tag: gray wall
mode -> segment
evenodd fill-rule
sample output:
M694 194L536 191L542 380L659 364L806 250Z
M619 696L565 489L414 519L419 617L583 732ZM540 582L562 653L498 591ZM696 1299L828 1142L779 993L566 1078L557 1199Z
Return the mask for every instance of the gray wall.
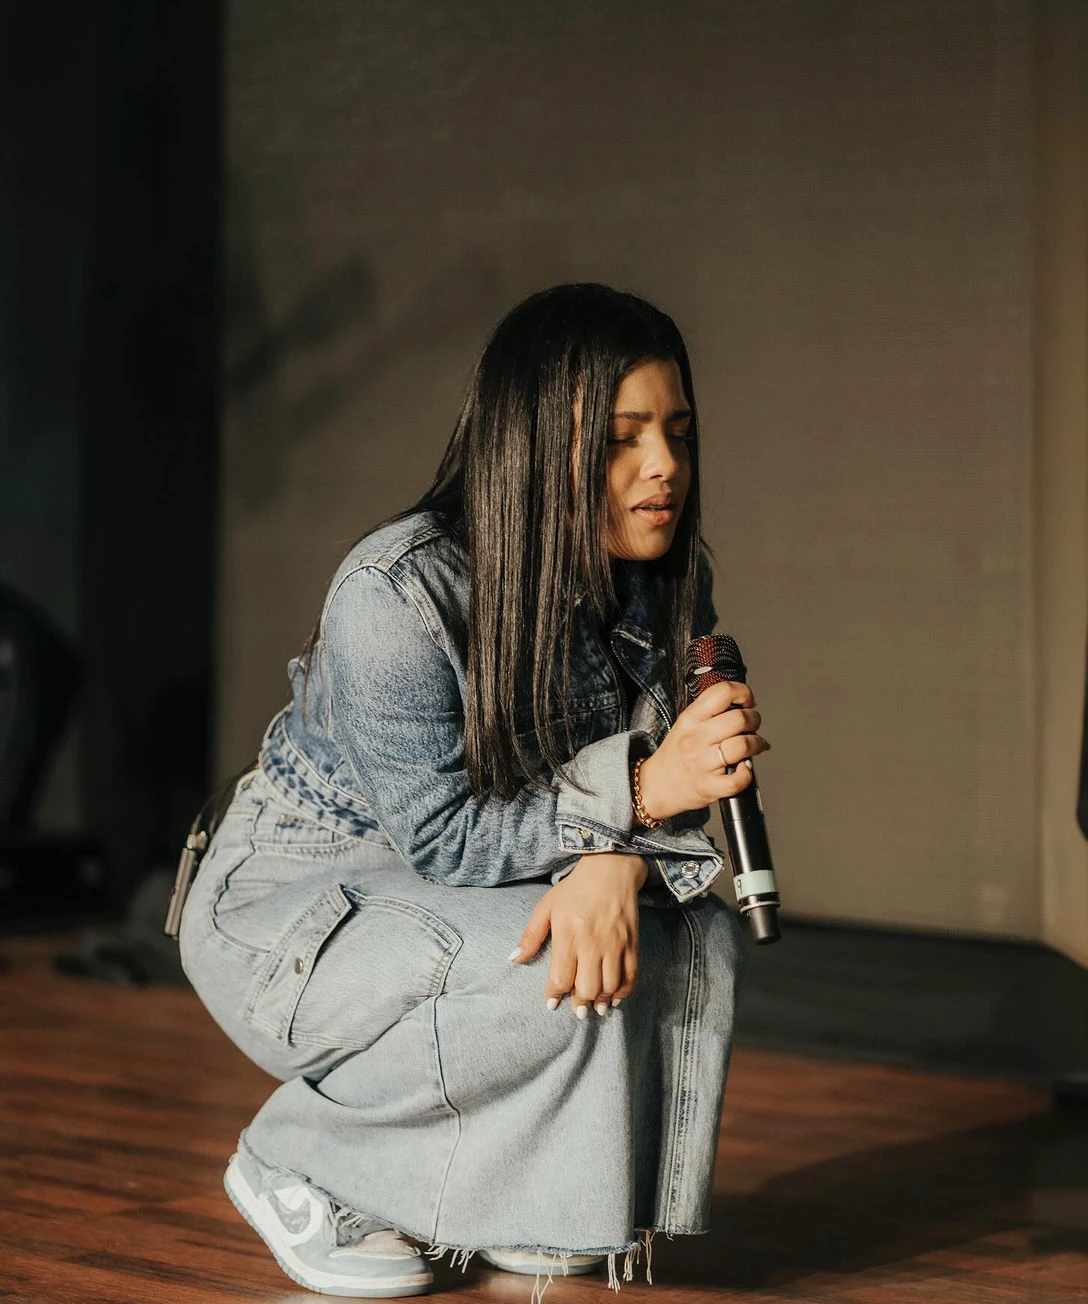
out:
M844 3L499 3L233 0L229 44L229 393L222 534L220 764L225 770L254 752L266 719L285 699L284 664L305 637L334 564L359 532L422 490L445 443L469 365L488 328L520 295L561 280L596 279L640 290L673 313L692 345L704 425L708 532L717 554L717 608L744 650L775 749L760 771L786 904L805 915L1034 937L1039 926L1031 713L1032 235L1032 13L1029 0Z

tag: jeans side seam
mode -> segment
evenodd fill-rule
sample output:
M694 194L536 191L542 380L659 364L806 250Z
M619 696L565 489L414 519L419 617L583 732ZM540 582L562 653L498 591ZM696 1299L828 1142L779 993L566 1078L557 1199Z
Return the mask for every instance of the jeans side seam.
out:
M689 933L691 946L680 1053L676 1076L676 1096L666 1210L666 1228L672 1228L684 1176L684 1141L690 1109L690 1085L693 1069L695 1034L697 1019L697 993L702 960L698 932L688 910L680 913Z
M438 1244L438 1233L443 1201L450 1174L463 1134L461 1113L450 1097L443 1069L437 1022L438 1002L443 994L440 990L431 1000L431 1029L439 1088L443 1101L455 1120L456 1126L456 1133L449 1151L436 1198L433 1225L431 1229L430 1243L434 1245ZM452 960L458 946L448 959Z

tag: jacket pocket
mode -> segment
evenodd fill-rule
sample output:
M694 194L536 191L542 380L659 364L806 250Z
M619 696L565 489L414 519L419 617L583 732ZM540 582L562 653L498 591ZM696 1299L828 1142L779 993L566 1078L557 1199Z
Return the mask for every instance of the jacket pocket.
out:
M357 1050L365 1049L416 1006L442 992L448 968L462 941L446 923L412 903L360 893L336 884L314 900L288 928L256 976L247 1003L246 1020L288 1046L310 1045Z

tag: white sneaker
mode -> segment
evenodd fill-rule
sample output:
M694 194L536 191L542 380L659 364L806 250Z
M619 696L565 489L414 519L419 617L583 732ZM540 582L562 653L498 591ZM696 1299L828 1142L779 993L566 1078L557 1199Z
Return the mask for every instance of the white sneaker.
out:
M433 1273L420 1250L392 1229L366 1231L367 1220L348 1214L305 1183L291 1180L268 1182L261 1167L244 1152L231 1156L224 1178L224 1187L235 1206L267 1244L282 1269L295 1281L315 1292L352 1297L393 1297L424 1293L433 1282Z
M604 1262L606 1255L571 1254L562 1256L552 1254L510 1250L483 1249L477 1252L480 1257L493 1266L509 1272L534 1275L551 1272L555 1275L578 1275L592 1272Z

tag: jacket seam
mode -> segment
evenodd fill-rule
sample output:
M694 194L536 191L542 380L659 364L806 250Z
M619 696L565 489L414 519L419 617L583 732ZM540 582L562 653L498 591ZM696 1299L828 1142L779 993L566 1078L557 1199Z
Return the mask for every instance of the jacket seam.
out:
M324 635L324 626L333 602L346 582L363 571L368 570L381 575L396 592L416 609L425 630L435 647L448 658L449 652L436 637L435 630L426 612L417 597L413 587L409 587L396 576L391 573L391 569L372 561L367 561L356 564L339 579L327 596L321 619L322 639ZM441 622L437 619L437 623L441 629ZM437 618L437 613L430 609Z
M383 571L389 570L402 560L408 553L437 539L445 537L445 531L437 524L419 528L404 539L377 555L368 555L356 558L354 569L364 566L370 566Z

